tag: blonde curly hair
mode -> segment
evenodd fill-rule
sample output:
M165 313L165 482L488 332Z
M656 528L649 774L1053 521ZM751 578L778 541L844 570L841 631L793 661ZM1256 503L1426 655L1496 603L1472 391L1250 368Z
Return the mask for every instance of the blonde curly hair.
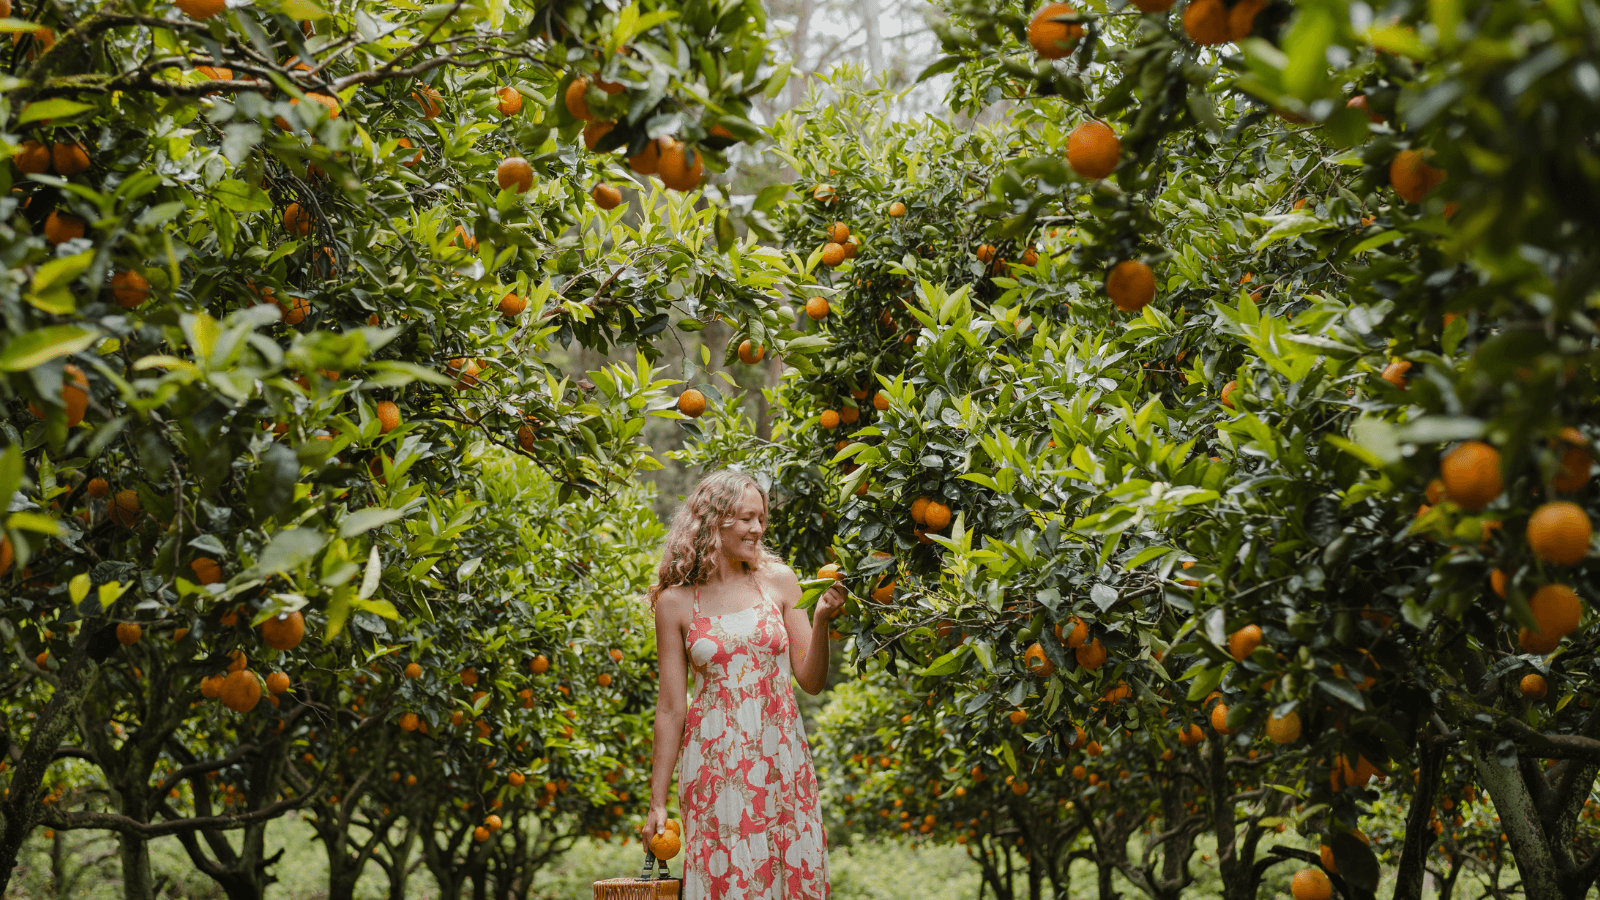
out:
M748 489L754 489L761 498L764 519L769 500L767 492L750 474L737 470L723 469L707 475L698 482L676 511L664 541L662 559L658 567L656 580L647 593L653 609L662 591L673 586L706 584L714 571L722 551L720 531L730 520L734 509ZM759 548L758 562L751 570L758 570L778 558L763 543Z

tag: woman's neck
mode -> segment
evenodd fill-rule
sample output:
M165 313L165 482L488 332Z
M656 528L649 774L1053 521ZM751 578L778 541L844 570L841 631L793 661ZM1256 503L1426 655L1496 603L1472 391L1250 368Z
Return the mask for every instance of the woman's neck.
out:
M707 583L716 583L730 581L745 575L747 571L742 560L723 555L719 559Z

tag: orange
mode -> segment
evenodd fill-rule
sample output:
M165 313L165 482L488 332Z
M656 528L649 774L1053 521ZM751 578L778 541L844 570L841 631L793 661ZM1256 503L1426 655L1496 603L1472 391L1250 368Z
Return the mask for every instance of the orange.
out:
M1108 125L1098 120L1090 120L1079 125L1068 135L1067 160L1074 171L1081 177L1089 179L1100 179L1110 175L1116 167L1120 157L1120 140Z
M497 168L496 175L496 181L501 190L513 190L517 193L524 193L532 187L533 173L530 163L524 158L520 156L512 156L504 159Z
M50 170L52 164L51 151L39 142L34 140L27 140L23 142L21 150L12 158L19 172L26 174L44 174Z
M924 521L928 530L934 532L941 531L952 522L952 512L949 506L939 501L930 500L924 510Z
M1505 595L1507 583L1507 576L1505 572L1497 568L1491 570L1489 575L1491 587L1495 594L1503 599Z
M191 18L201 20L209 19L223 12L226 7L225 0L174 0L174 5Z
M664 185L673 190L684 192L693 190L699 186L704 174L703 155L697 150L682 142L664 138L661 142L660 156L656 172Z
M85 488L90 497L97 499L102 499L109 493L109 484L102 478L97 477L90 480Z
M1254 21L1258 13L1268 5L1268 0L1239 0L1228 13L1228 40L1235 42L1241 41L1250 36L1254 29Z
M1338 871L1333 854L1331 846L1324 844L1319 847L1319 856L1321 864L1328 873L1337 875Z
M1566 426L1561 431L1559 436L1562 443L1560 460L1558 472L1552 481L1552 485L1558 492L1569 493L1580 491L1588 482L1593 461L1589 448L1588 440L1579 430Z
M1367 95L1359 94L1348 100L1346 106L1363 112L1372 123L1377 124L1385 122L1387 118L1372 110Z
M1405 360L1395 360L1386 365L1380 374L1381 378L1395 387L1403 390L1407 390L1407 380L1406 375L1412 366L1412 362Z
M1105 283L1106 291L1118 309L1125 312L1138 312L1154 299L1156 287L1152 270L1145 263L1135 260L1123 260L1115 265L1107 276Z
M583 140L587 150L594 151L599 141L615 127L615 123L610 121L598 121L589 123L583 130Z
M1183 23L1184 31L1194 43L1203 46L1212 46L1225 43L1230 39L1229 12L1220 0L1190 0L1183 14Z
M132 490L122 490L115 495L109 513L113 521L119 524L130 527L139 519L141 511L140 501L137 493Z
M1527 527L1527 536L1529 548L1537 559L1559 565L1576 565L1587 555L1592 535L1592 526L1586 513L1576 504L1564 500L1542 504L1530 516Z
M886 394L879 392L875 392L872 397L872 404L875 410L880 412L887 411L890 401Z
M290 681L289 676L285 673L280 671L269 674L266 680L266 685L269 692L273 694L281 694L288 691L290 687Z
M261 694L261 685L254 672L243 668L231 672L223 679L219 693L219 697L224 706L235 712L246 713L252 710L258 704Z
M1059 59L1070 54L1084 33L1084 25L1055 21L1061 18L1075 16L1076 12L1072 7L1062 3L1047 3L1039 8L1030 20L1027 30L1027 38L1030 45L1039 56L1046 59Z
M681 848L681 838L678 833L671 831L664 831L652 836L649 842L649 849L658 859L669 860L677 856Z
M1331 900L1333 889L1330 879L1321 869L1305 868L1294 874L1291 883L1291 890L1294 900Z
M1085 669L1096 670L1103 666L1107 658L1107 651L1103 644L1096 639L1075 649L1075 656L1078 664Z
M550 666L550 662L548 658L542 654L537 654L530 662L529 667L531 672L535 674L542 674L549 670Z
M1231 380L1224 385L1220 392L1220 402L1225 406L1231 409L1236 408L1231 398L1232 393L1237 389L1238 385L1236 380Z
M117 624L116 635L119 642L124 645L131 645L136 643L142 638L142 627L137 623L126 622Z
M501 315L506 318L517 318L527 309L527 300L512 292L508 292L499 301L497 308Z
M485 826L481 826L474 827L473 836L475 841L481 843L487 841L491 834L490 830Z
M1048 659L1040 643L1035 642L1025 651L1024 658L1025 667L1029 673L1041 677L1046 677L1054 673L1056 669L1055 664Z
M417 149L416 153L407 160L402 160L401 165L408 168L413 167L422 159L424 152L422 149ZM401 137L397 142L397 148L413 149L414 143L407 137Z
M45 221L43 231L47 241L54 246L67 241L84 237L86 229L84 220L74 215L63 213L58 210L52 210Z
M442 111L442 95L435 87L423 85L411 94L412 99L416 101L421 109L424 119L430 120L437 117Z
M524 775L520 772L513 771L508 774L507 779L509 785L514 788L523 786L526 780Z
M404 676L408 679L416 679L421 677L423 673L422 667L417 662L412 662L407 665L404 670Z
M296 202L290 202L285 209L282 219L285 230L292 235L306 236L311 233L313 226L311 216Z
M569 84L564 93L564 104L569 113L575 118L585 121L593 121L594 117L588 107L586 93L590 83L588 77L580 77L575 79Z
M208 557L198 557L190 563L191 570L195 573L197 582L203 585L218 583L224 580L220 567L216 561Z
M829 242L824 245L821 257L823 264L830 267L836 267L842 264L846 259L846 251L841 243Z
M1301 733L1301 722L1297 712L1292 711L1281 717L1274 715L1269 715L1266 725L1266 733L1270 740L1279 745L1291 743L1298 739Z
M302 640L305 633L305 625L303 616L298 610L267 619L260 626L263 641L271 648L282 651L293 650Z
M608 211L613 209L621 203L622 197L620 190L609 183L601 182L595 185L591 196L596 205L602 209Z
M66 414L68 427L76 427L82 420L86 412L88 399L88 382L81 369L75 365L69 364L64 367L64 375L61 395ZM27 407L35 417L41 419L45 418L45 411L31 401Z
M841 580L845 577L836 563L828 563L819 569L816 577L819 579L826 578L830 578L834 580Z
M888 603L893 600L896 583L896 580L891 580L874 589L871 596L874 601L880 603Z
M910 513L913 521L919 524L926 524L926 519L925 515L926 509L931 500L926 497L919 497L912 501L910 508Z
M150 283L141 272L134 270L125 270L112 277L112 296L118 306L127 309L137 308L150 297Z
M847 225L842 222L835 222L826 229L826 234L828 242L842 244L849 240L850 235L850 231Z
M1019 709L1010 713L1008 717L1012 724L1016 725L1020 725L1027 721L1028 713L1024 710Z
M738 346L738 354L740 361L747 365L753 365L760 362L764 357L764 346L753 346L750 340L746 339Z
M895 201L889 206L888 215L895 218L903 217L907 211L907 207L903 202Z
M1446 499L1444 482L1440 479L1431 479L1425 489L1425 497L1430 505L1436 505Z
M1528 606L1537 626L1536 637L1543 643L1553 644L1577 629L1582 613L1581 601L1571 588L1560 584L1546 584L1538 589L1528 601Z
M208 699L215 699L219 696L225 677L221 675L212 675L201 680L201 694Z
M816 186L812 192L812 196L815 201L826 205L836 202L837 198L837 192L833 186L824 183Z
M834 410L823 410L819 418L820 423L823 428L831 430L836 429L841 423L841 417L839 412Z
M691 388L681 393L676 406L681 413L691 418L697 418L704 413L706 406L706 400L702 392Z
M1089 630L1088 624L1080 618L1074 617L1069 624L1071 625L1071 631L1067 633L1064 642L1067 647L1073 649L1079 648L1088 640Z
M398 724L403 731L410 732L417 730L420 723L419 718L415 713L408 712L403 714L399 717Z
M1399 196L1408 203L1419 202L1446 180L1446 172L1427 163L1433 152L1428 150L1402 150L1391 161L1389 173L1392 185Z
M1213 729L1222 735L1230 735L1235 732L1228 728L1226 720L1230 708L1225 704L1219 703L1211 709L1210 720Z
M1500 455L1496 449L1481 441L1465 441L1443 458L1440 465L1440 474L1449 498L1464 509L1473 512L1481 511L1503 491Z
M996 253L996 249L993 245L985 243L978 247L975 254L979 261L987 264L993 261Z
M1545 677L1537 673L1530 673L1522 678L1519 683L1519 690L1523 697L1533 702L1541 701L1546 695L1548 687Z
M399 408L394 402L385 400L376 403L376 414L380 424L380 434L386 434L398 428L401 423Z
M305 297L295 296L290 298L287 304L282 301L277 301L283 322L291 326L300 324L305 319L309 312L309 302Z
M499 89L496 93L498 99L497 108L501 115L509 117L518 115L523 107L523 97L514 87L507 86Z
M87 151L81 143L56 143L52 145L51 152L53 164L57 174L66 177L80 173L89 169L91 164Z
M1205 740L1204 732L1196 725L1192 723L1182 726L1179 730L1178 735L1180 742L1187 746L1192 747L1197 745Z
M652 175L658 172L661 151L660 140L650 140L638 154L628 158L628 162L631 169L639 175Z
M1262 630L1258 625L1250 624L1237 630L1229 636L1228 643L1229 652L1237 662L1243 662L1262 642Z

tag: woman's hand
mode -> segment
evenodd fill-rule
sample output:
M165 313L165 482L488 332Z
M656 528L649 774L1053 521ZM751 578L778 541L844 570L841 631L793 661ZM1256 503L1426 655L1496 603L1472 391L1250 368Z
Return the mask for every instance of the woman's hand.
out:
M665 804L652 804L648 814L639 832L644 843L648 846L651 839L656 835L664 830L669 817Z
M826 624L839 615L843 613L847 591L842 583L836 583L825 592L816 605L814 618L816 625Z

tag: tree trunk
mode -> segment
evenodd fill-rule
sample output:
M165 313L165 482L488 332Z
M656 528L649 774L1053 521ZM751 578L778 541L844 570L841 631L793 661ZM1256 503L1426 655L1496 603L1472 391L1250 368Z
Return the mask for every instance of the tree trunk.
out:
M1533 801L1518 769L1501 765L1494 757L1490 749L1474 742L1471 752L1479 780L1489 794L1499 816L1502 828L1509 840L1510 849L1523 883L1523 893L1526 900L1565 900L1561 891L1557 866Z
M57 748L76 723L81 704L97 680L100 665L90 654L89 646L103 621L96 618L82 620L70 654L51 698L33 722L29 737L8 784L9 793L0 805L0 890L0 897L5 895L23 843L38 822L41 811L42 780Z
M1425 734L1419 743L1418 780L1407 815L1404 839L1393 892L1393 900L1422 900L1428 853L1434 843L1435 836L1430 823L1439 777L1445 763L1446 749Z
M1115 870L1113 866L1101 865L1097 860L1098 888L1098 894L1099 900L1119 900L1119 896L1114 889L1113 876Z
M118 834L121 864L124 900L154 900L149 850L147 842L143 838L125 834Z

